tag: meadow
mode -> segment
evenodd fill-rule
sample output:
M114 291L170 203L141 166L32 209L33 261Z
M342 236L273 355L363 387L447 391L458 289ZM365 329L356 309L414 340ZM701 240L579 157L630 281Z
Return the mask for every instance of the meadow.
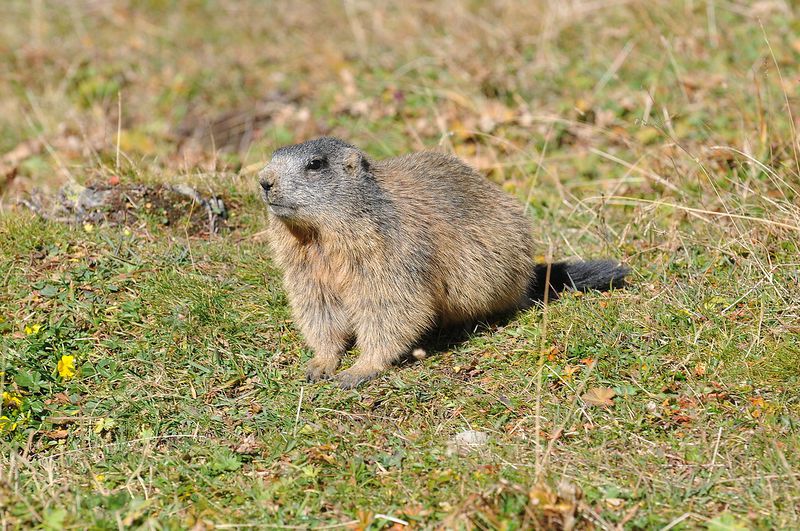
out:
M1 529L432 529L787 529L800 527L800 192L800 7L784 0L383 1L83 0L6 0L0 23L0 523ZM257 194L257 173L276 147L322 135L340 136L379 158L427 148L456 153L525 204L542 260L609 257L632 267L630 288L604 293L573 294L485 326L355 390L304 382L304 365L311 355L293 322L265 236L268 216ZM47 209L87 190L104 190L118 199L90 220ZM200 204L174 195L179 184L224 202L228 217L213 231ZM456 436L470 430L486 433L486 443L464 448Z

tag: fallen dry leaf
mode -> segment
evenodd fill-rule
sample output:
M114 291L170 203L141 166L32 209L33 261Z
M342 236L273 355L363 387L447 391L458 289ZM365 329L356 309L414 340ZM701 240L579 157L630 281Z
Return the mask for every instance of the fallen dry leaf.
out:
M538 528L571 530L575 527L580 503L583 496L582 490L577 486L563 479L557 486L555 491L546 484L540 483L533 486L529 491L529 504L537 516Z
M613 406L613 399L616 395L612 388L605 387L595 387L588 390L581 398L586 404L591 406L608 407Z
M613 510L617 510L621 509L624 505L624 499L618 498L606 498L604 501L607 508Z
M54 404L52 403L63 405L71 403L70 397L64 392L60 392L55 394L52 398L45 400L45 404Z
M749 398L749 402L750 401L752 406L760 408L765 406L766 402L763 397L757 396Z
M250 434L241 439L240 443L233 449L236 453L244 455L250 455L257 454L261 450L262 446L256 439L254 435Z
M68 429L57 429L55 430L45 431L44 433L48 438L56 440L61 439L65 439L68 435Z
M334 444L323 444L309 448L306 453L310 461L323 462L332 465L336 463L335 451L338 446Z

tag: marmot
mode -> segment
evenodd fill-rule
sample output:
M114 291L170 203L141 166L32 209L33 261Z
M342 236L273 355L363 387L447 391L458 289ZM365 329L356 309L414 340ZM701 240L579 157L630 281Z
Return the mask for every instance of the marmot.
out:
M547 265L534 263L531 224L520 203L456 157L436 152L420 152L383 160L371 160L364 152L340 139L325 137L278 149L259 175L261 193L270 213L268 233L275 260L284 273L284 282L295 320L314 354L306 373L309 382L333 376L350 341L354 338L361 353L351 368L334 375L342 387L351 388L371 379L413 349L425 333L437 325L450 325L525 308L544 297ZM550 264L550 299L563 289L606 289L623 285L628 270L614 261L597 261Z

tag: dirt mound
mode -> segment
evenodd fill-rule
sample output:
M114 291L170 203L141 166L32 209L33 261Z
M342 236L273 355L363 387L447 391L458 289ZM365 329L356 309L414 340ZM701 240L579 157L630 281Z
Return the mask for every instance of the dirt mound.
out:
M149 223L178 229L192 236L207 237L227 229L228 210L222 197L214 195L205 198L195 189L186 185L160 185L95 183L84 186L70 181L54 195L49 196L37 191L19 202L45 219L62 223L141 227Z

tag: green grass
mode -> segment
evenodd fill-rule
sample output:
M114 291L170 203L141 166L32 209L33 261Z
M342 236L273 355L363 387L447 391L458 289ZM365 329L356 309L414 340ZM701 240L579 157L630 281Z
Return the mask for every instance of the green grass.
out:
M793 528L800 525L800 169L792 117L798 117L799 12L788 4L680 1L615 3L429 2L374 6L365 2L323 2L312 8L284 2L165 2L65 3L11 1L0 29L0 131L0 153L36 137L44 140L0 176L0 387L6 393L0 415L0 527L14 529L273 527L382 529L414 528L564 528L573 516L579 529ZM379 157L435 146L458 153L527 204L543 257L620 257L634 269L629 290L571 296L484 328L414 364L403 365L353 392L304 381L304 363L311 355L295 326L263 232L268 220L255 193L255 173L272 148L319 134L344 136ZM192 236L181 222L165 228L154 215L128 228L66 226L38 219L15 202L37 186L52 191L68 179L105 182L114 175L126 183L186 183L224 195L232 209L231 228L218 237ZM488 445L465 454L448 442L468 428L489 433ZM611 407L591 406L582 396L606 388L615 392ZM75 375L57 370L64 356L74 356Z

